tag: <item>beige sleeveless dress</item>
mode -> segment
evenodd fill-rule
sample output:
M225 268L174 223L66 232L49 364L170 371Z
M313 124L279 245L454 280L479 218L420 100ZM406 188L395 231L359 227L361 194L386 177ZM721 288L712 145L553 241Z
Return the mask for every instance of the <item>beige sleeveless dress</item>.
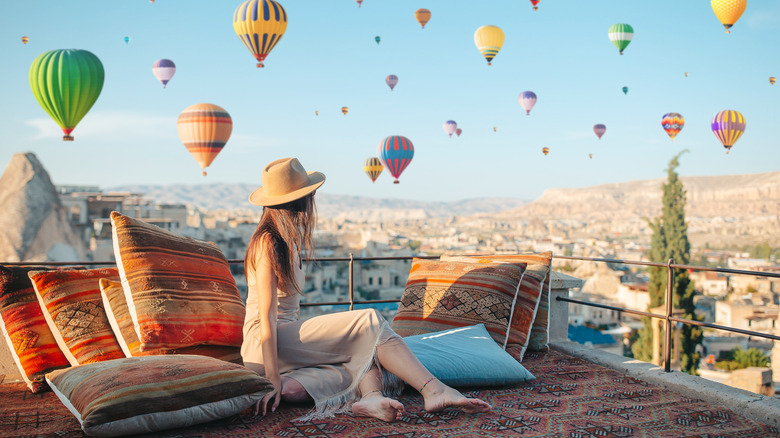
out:
M383 392L387 395L398 395L403 389L404 383L394 375L382 369L376 357L376 346L389 341L403 341L390 327L386 320L374 309L357 310L317 316L301 322L299 315L300 294L291 293L278 289L278 301L277 346L279 371L282 375L295 379L303 386L316 403L314 409L297 421L305 421L329 417L335 414L351 412L351 405L361 397L357 385L374 364L382 370ZM263 363L257 288L253 276L249 276L248 294L245 321L243 329L244 337L241 352L245 364L260 368ZM296 270L296 282L302 287L304 283L304 269Z

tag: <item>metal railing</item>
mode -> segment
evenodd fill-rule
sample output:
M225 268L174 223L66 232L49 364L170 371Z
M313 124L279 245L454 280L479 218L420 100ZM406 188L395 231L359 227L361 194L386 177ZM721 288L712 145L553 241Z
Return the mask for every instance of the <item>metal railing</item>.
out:
M671 372L671 350L672 322L715 329L778 341L780 341L780 336L683 318L674 316L673 297L674 269L681 269L763 277L780 278L780 273L755 271L676 264L671 258L665 263L571 256L556 256L552 259L585 261L665 268L667 272L667 286L665 291L666 309L665 314L658 314L570 298L556 297L557 301L566 302L646 317L664 320L665 329L664 334L665 338L663 354L664 371ZM354 261L382 261L422 259L438 259L438 256L393 256L371 257L354 257L351 253L348 257L326 257L304 258L308 262L349 262L348 291L348 301L322 302L301 302L301 307L322 306L337 306L349 305L349 310L354 310L355 304L379 304L400 302L400 299L369 300L355 300L354 289ZM115 265L115 261L99 261L97 262L78 262L0 263L8 266L21 265L58 266L89 265L99 266L106 265ZM245 262L240 259L230 259L227 263L241 265Z

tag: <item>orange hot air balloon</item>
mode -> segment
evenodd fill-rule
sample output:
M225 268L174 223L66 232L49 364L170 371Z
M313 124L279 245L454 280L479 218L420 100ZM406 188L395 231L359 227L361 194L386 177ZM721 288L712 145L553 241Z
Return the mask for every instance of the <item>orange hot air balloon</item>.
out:
M771 85L774 85L776 81L776 78L774 77L769 77L769 81Z
M426 23L430 20L431 16L431 11L427 9L423 8L416 10L415 12L415 18L422 27L424 29Z
M717 18L726 29L726 33L730 33L730 29L739 19L746 9L747 4L747 0L711 0L711 6Z
M232 120L229 114L222 107L212 104L200 103L190 106L181 112L177 121L177 129L181 140L203 170L203 176L206 176L205 168L209 166L221 151L230 137L232 130Z
M543 147L542 151L545 156L547 156L550 150L549 147Z
M344 115L348 115L347 114L349 110L349 108L345 106L341 108L341 111Z
M29 40L29 37L25 36L23 36L22 35L21 40L23 43L23 44L27 44Z

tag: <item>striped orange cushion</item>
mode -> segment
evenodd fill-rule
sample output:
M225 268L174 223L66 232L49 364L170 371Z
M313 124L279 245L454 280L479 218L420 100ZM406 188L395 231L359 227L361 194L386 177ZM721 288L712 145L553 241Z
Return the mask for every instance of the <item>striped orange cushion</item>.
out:
M242 366L203 356L177 355L173 356L151 356L127 358L89 364L49 373L46 378L56 395L78 420L84 432L91 436L108 436L137 435L202 423L234 415L252 406L273 388L267 379Z
M120 282L106 279L100 279L100 288L104 306L110 324L124 352L127 357L151 355L174 354L194 354L208 356L243 365L239 347L203 345L176 349L149 349L144 352L140 352L140 342L135 332L131 316L129 312L123 289Z
M45 318L61 350L72 365L76 365L125 357L108 322L102 302L99 286L99 280L104 277L118 280L117 268L102 268L100 269L40 271L33 271L29 273Z
M14 360L24 381L33 393L45 391L48 387L45 381L45 373L58 369L69 367L70 363L61 351L44 317L33 287L28 275L29 271L47 269L41 266L25 267L8 267L0 266L0 328Z
M498 262L505 263L518 263L526 266L526 275L523 282L530 282L529 287L537 287L533 284L538 284L541 289L538 307L531 331L527 348L532 351L547 351L549 341L549 296L551 284L551 262L553 254L550 250L546 252L511 255L480 256L470 257L441 255L441 260L465 261L494 263Z
M173 234L153 225L113 212L112 216L114 251L129 311L133 320L134 329L141 343L140 350L173 349L202 345L216 345L240 347L243 339L242 329L245 312L245 308L224 255L215 244Z
M517 264L484 263L480 264L418 259L414 257L405 290L391 326L401 336L416 335L482 323L495 341L504 346L506 342L526 345L532 321L538 296L518 288L524 273L524 267ZM512 308L515 296L518 304Z

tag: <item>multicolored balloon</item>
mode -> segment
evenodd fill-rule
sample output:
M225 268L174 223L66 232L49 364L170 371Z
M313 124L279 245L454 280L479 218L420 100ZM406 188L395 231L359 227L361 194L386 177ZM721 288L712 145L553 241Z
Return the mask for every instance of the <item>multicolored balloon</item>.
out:
M771 85L774 85L776 81L776 78L774 77L769 77L769 81Z
M726 33L730 33L730 29L738 20L745 11L747 4L747 0L711 0L711 6L716 16L726 29Z
M374 157L370 157L363 162L363 170L369 177L374 183L378 177L382 172L384 168L379 158Z
M606 131L606 126L603 124L597 124L593 126L593 130L599 139L603 136Z
M166 89L167 84L174 75L175 73L176 67L174 62L168 59L160 59L154 62L152 69L154 75L163 85Z
M623 55L623 52L633 39L634 31L632 27L628 24L622 23L614 24L609 28L608 34L610 40L619 51L620 55Z
M543 147L542 150L543 154L546 156L548 155L550 150L549 147Z
M457 128L455 132L458 137L462 134L462 130L461 128Z
M319 111L317 110L315 110L315 116L318 116L319 115Z
M392 91L397 84L399 79L398 79L397 75L391 74L387 76L385 80L386 84L390 87L391 91Z
M673 142L677 134L681 131L684 126L684 118L681 114L677 113L666 113L662 118L662 126Z
M381 40L381 37L379 36L375 36L375 38L374 38L376 43L379 44Z
M104 81L104 68L97 56L86 50L65 49L48 51L38 56L33 62L30 68L29 75L30 86L37 101L55 122L61 127L64 133L63 141L71 141L75 138L70 135L80 121L92 107L101 93Z
M623 86L625 87L622 87L622 90L625 96L628 93L629 89L627 86Z
M180 114L177 121L177 128L181 141L203 170L203 176L206 176L205 168L209 166L224 147L232 132L232 120L229 114L221 107L213 104L199 103L186 108Z
M377 154L384 167L388 169L391 174L395 179L394 184L399 184L398 178L411 161L414 155L414 148L412 143L408 138L398 135L392 135L382 140L377 147Z
M27 44L29 40L29 37L25 36L23 36L22 35L21 40L23 43L23 44Z
M129 44L130 40L130 37L129 36L125 36L123 39L126 44Z
M746 125L746 121L743 115L737 111L731 110L725 110L717 113L713 118L711 124L711 128L716 137L718 138L726 149L727 155L731 148L744 132Z
M487 65L491 65L492 60L498 53L503 45L505 37L503 32L499 27L491 25L486 25L479 28L475 31L474 38L475 43L478 49L487 61Z
M279 3L272 0L247 0L237 7L233 16L233 23L234 31L258 62L256 67L260 68L264 67L263 61L278 43L286 31L287 23L287 13Z
M456 132L457 128L457 124L456 122L452 120L447 120L449 121L444 122L443 127L444 130L449 136L451 139L452 134Z
M356 0L356 4L357 3L359 8L361 7L362 3L365 0Z
M534 92L530 91L523 91L518 97L518 101L522 107L526 110L528 116L530 112L534 106L537 100L537 96Z
M347 114L349 110L349 108L345 106L341 108L341 111L344 115L348 115Z
M538 6L537 5L539 4L540 0L530 0L530 1L533 6L533 8L535 11L538 10Z
M430 20L431 16L431 11L427 9L423 8L422 8L415 11L415 18L422 27L424 29L426 23Z
M689 73L687 72L684 73L685 77L689 77Z

